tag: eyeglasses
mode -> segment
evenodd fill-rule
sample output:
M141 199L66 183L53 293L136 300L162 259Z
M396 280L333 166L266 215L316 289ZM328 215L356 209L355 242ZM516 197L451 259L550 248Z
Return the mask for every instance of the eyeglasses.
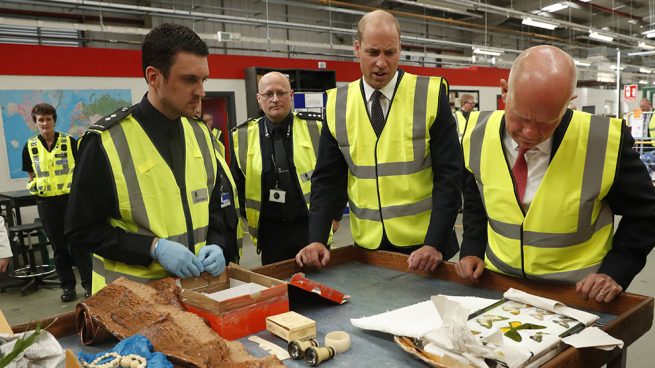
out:
M272 100L276 95L278 99L281 99L289 95L290 91L274 91L272 92L262 93L258 93L258 95L267 100Z

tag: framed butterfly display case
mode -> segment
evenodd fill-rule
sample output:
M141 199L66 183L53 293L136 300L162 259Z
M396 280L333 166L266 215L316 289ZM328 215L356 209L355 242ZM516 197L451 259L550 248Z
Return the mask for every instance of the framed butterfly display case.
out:
M473 335L482 340L496 333L502 334L503 344L510 347L529 352L532 361L559 348L561 338L578 332L585 328L585 324L573 318L520 302L504 299L470 315L467 325Z

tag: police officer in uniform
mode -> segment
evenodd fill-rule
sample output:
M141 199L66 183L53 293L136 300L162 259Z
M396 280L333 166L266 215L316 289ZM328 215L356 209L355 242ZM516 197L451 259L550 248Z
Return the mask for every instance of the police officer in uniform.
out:
M362 78L347 85L328 91L325 125L322 132L317 164L312 179L310 218L310 243L296 257L297 265L322 267L330 260L330 252L326 245L331 217L343 203L347 192L349 202L351 230L355 244L369 250L389 250L408 254L408 270L434 271L441 261L451 258L459 249L453 228L461 198L462 157L455 122L449 106L447 81L437 77L419 77L398 69L400 53L400 25L388 11L376 10L365 15L359 22L355 51L360 63Z
M294 257L300 249L306 245L308 240L308 209L311 186L311 178L315 165L321 126L321 114L305 112L291 113L293 93L287 77L278 72L269 72L259 80L257 100L265 116L258 119L251 119L233 129L231 133L232 162L231 167L239 192L239 197L243 202L241 207L245 212L251 237L262 255L262 264L267 264ZM335 213L332 219L341 219L341 213ZM338 221L334 220L333 227L338 227Z
M76 169L69 211L66 222L67 235L74 246L89 249L93 254L93 292L121 276L144 282L172 275L180 277L198 276L204 271L216 275L223 271L226 262L238 260L238 227L236 191L224 159L218 154L219 147L204 123L193 118L204 92L203 84L209 74L207 59L208 46L190 29L181 25L163 24L150 31L142 44L142 68L149 90L138 105L120 110L92 125L82 140L79 163Z
M73 269L73 265L77 265L85 295L89 297L91 290L91 260L87 250L74 248L70 249L64 238L64 221L77 154L77 141L67 134L54 131L57 118L56 110L51 104L41 103L34 106L31 113L32 118L40 134L28 140L23 150L23 171L28 172L29 180L27 187L30 191L37 196L37 209L46 234L53 245L55 265L60 281L60 285L62 289L61 300L67 302L74 300L76 296L76 279Z

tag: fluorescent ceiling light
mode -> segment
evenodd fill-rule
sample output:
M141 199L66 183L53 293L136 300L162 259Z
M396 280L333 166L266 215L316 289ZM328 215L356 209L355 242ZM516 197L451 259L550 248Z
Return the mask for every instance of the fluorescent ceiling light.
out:
M611 42L613 41L613 37L599 33L594 31L590 31L589 36L590 38L606 42Z
M648 84L650 83L646 80L639 80L638 83L641 84Z
M498 56L502 54L502 51L488 48L474 47L473 49L473 53L476 54L487 55L494 56Z
M575 64L579 66L587 67L591 65L591 63L589 62L585 62L575 59L574 60Z
M612 70L616 70L617 68L617 66L613 64L608 67ZM621 71L625 69L624 67L619 67L620 72Z
M592 0L579 0L582 2L589 2Z
M652 69L641 67L639 70L640 73L650 74L654 71Z
M553 30L558 26L555 24L542 21L533 19L529 17L525 17L527 18L523 18L522 24L530 26Z
M651 55L655 55L655 50L650 50L652 51L643 51L628 53L628 56L642 56Z
M648 44L642 41L643 42L639 42L637 46L638 48L648 50L655 50L655 46Z
M569 7L568 3L564 2L560 2L562 3L556 3L542 8L541 10L547 12L556 12L565 9Z

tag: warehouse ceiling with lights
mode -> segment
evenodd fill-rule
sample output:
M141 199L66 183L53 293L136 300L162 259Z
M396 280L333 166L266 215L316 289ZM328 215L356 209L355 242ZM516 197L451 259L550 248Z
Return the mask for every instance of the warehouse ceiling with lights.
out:
M285 0L177 0L124 1L118 0L87 1L83 0L0 0L0 42L88 47L138 48L143 37L151 27L164 22L180 23L191 27L208 41L212 53L273 56L335 60L354 60L352 44L356 35L356 23L363 14L374 9L385 9L395 14L401 24L403 49L402 64L442 67L467 67L473 65L509 67L520 51L534 45L549 44L562 48L574 57L579 69L579 85L615 86L618 67L622 83L655 84L655 0L593 0L589 1L507 0L379 0L375 1Z

